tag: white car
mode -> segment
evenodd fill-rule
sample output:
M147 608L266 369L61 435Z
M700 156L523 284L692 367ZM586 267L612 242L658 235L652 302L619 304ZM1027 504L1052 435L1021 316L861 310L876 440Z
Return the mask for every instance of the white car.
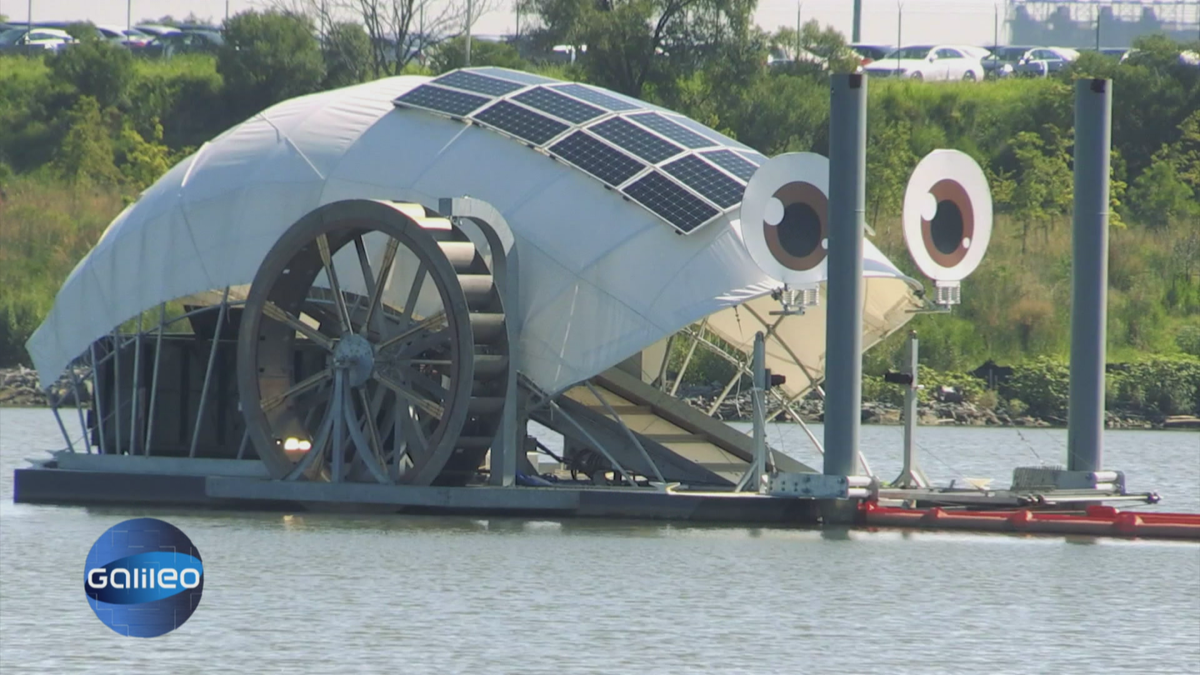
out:
M136 29L128 29L114 25L96 25L97 31L108 41L129 46L139 47L143 46L151 40L153 36L149 34Z
M919 45L902 47L893 51L882 58L867 65L864 70L870 75L878 77L902 77L920 80L935 81L981 81L984 75L984 71L980 58L973 55L964 47L950 45Z
M1080 53L1076 50L1070 48L1050 47L1042 47L1028 50L1014 67L1015 74L1027 76L1045 77L1063 70L1072 62L1079 58Z
M25 27L15 27L0 34L0 50L19 50L26 51L42 49L49 50L56 50L65 45L76 42L75 38L63 30L34 26L31 31Z

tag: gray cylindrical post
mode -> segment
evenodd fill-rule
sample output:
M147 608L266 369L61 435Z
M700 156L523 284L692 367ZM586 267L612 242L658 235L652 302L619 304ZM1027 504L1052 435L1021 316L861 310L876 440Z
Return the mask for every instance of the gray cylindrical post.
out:
M1072 471L1096 471L1102 469L1105 381L1106 317L1111 127L1111 81L1103 79L1077 80L1075 91L1074 208L1072 239L1073 246L1070 375L1068 426L1068 469Z
M861 38L862 1L863 0L854 0L853 9L852 43L856 43L860 42Z
M829 160L828 241L828 294L826 336L826 386L824 475L856 475L861 405L863 271L863 228L865 213L865 166L867 77L861 73L833 75L832 80Z

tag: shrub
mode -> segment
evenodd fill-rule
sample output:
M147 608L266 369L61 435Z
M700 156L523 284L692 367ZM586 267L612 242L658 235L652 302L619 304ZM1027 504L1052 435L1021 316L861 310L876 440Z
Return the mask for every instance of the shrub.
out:
M1069 396L1069 368L1065 363L1048 357L1041 357L1014 368L1012 375L1001 388L1001 394L1010 399L1018 399L1026 405L1028 414L1036 417L1065 419Z

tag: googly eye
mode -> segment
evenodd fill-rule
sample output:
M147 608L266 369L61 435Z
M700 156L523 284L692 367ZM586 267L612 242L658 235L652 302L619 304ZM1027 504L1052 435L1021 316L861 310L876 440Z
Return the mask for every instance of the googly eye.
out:
M796 285L820 281L818 267L826 260L828 231L828 159L813 153L789 153L772 158L759 167L749 182L742 201L740 225L744 242L753 260L769 276L784 283Z
M903 228L906 244L914 261L924 274L936 281L960 281L972 273L982 261L990 239L993 221L993 206L987 179L979 165L967 154L953 150L935 150L918 163L907 185L903 211Z

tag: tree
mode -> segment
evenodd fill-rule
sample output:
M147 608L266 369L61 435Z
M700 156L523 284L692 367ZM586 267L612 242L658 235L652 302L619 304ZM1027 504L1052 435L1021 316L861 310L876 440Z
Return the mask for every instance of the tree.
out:
M52 164L56 172L69 182L112 184L119 182L120 175L114 163L114 150L111 136L97 101L89 96L82 96L67 116L69 126Z
M480 40L473 40L471 50L471 66L494 66L522 70L527 69L528 65L520 56L516 48L509 44ZM442 43L431 52L430 67L436 72L443 72L464 67L466 62L465 37L457 37Z
M859 65L859 57L849 48L844 34L831 26L822 27L819 21L811 19L802 26L798 36L795 29L788 27L780 28L772 38L772 46L793 59L795 67L802 71L827 71L840 73L851 72ZM807 52L823 60L822 62L814 63L805 59L802 52Z
M909 176L918 161L910 146L911 127L905 120L896 120L880 124L869 140L867 147L867 205L871 212L871 226L877 230L880 213L889 214L898 213L902 206Z
M536 42L542 45L567 44L586 49L579 61L589 82L640 98L648 85L662 85L673 82L680 76L688 77L705 64L719 60L723 46L752 36L752 2L742 0L521 0L522 10L539 16L544 27L537 31Z
M120 170L127 186L134 192L139 193L151 185L170 169L172 157L170 149L163 144L163 127L154 119L153 131L149 140L145 139L127 122L124 126L120 137L122 158Z
M351 22L339 22L331 25L323 40L323 54L326 72L324 83L324 88L336 88L359 83L366 80L371 70L371 46L369 38L362 26Z
M1129 207L1145 226L1152 229L1159 229L1167 227L1173 219L1190 214L1195 208L1193 190L1181 180L1172 162L1163 160L1155 162L1135 180L1129 192Z
M1018 133L1011 149L1018 165L1018 179L1012 202L1014 213L1023 223L1022 250L1024 252L1030 227L1033 222L1045 223L1051 217L1067 213L1073 198L1073 177L1067 152L1067 138L1055 127L1048 125L1042 129L1046 137L1036 132L1025 131Z
M257 113L275 103L319 90L324 74L324 65L319 44L313 36L314 27L307 17L293 13L269 10L264 12L248 11L231 17L224 25L224 43L218 52L217 69L224 79L226 94L231 106L245 114Z
M130 50L93 37L83 38L80 44L61 50L49 60L48 64L55 78L74 87L80 95L93 97L103 109L125 102L134 74L134 62Z

